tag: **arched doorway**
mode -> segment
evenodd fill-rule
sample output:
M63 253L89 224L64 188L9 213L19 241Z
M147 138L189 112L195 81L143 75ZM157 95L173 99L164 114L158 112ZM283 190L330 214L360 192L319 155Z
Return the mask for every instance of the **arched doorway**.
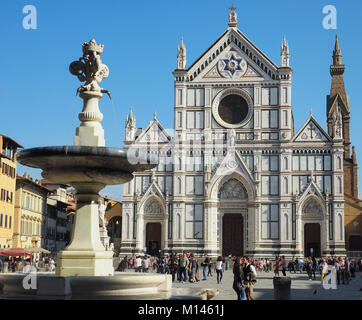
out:
M146 243L147 253L153 256L158 256L161 249L161 223L154 222L152 223L150 222L146 224Z
M320 228L320 224L318 223L306 223L304 226L304 251L305 257L312 256L316 257L320 257L321 255L321 249Z
M246 207L248 196L247 192L243 184L237 178L230 178L221 186L218 193L219 207L220 214L223 214L222 219L222 255L226 256L231 254L236 256L240 256L244 255L244 220L240 211L242 207Z

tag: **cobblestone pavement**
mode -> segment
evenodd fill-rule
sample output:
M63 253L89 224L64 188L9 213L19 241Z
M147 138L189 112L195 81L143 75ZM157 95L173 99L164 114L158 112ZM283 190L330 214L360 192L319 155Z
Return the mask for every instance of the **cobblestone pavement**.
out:
M306 273L296 273L296 274L287 272L287 276L291 277L291 300L362 300L362 291L359 290L362 288L362 272L357 272L349 285L338 285L336 289L325 290L321 283L321 279L320 274L316 274L316 280L309 281ZM180 283L177 281L173 283L173 288L188 287L219 289L219 294L212 300L236 300L236 294L232 288L233 278L232 270L229 269L224 272L224 276L221 284L217 284L216 273L211 277L206 280L202 280L202 272L200 269L199 276L200 281L196 283L192 283L188 282L184 283ZM273 277L273 272L258 272L257 282L254 288L254 298L257 300L274 300Z

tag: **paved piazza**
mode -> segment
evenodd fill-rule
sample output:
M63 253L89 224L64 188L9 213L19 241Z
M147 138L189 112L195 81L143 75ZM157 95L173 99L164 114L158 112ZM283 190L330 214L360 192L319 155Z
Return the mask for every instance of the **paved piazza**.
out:
M357 272L355 276L352 280L349 285L338 285L336 290L331 289L327 290L323 288L320 279L320 274L316 274L316 279L312 281L309 281L306 272L301 273L297 272L296 274L287 272L287 276L291 277L291 296L292 300L362 300L362 291L359 290L362 288L361 272ZM233 274L231 269L227 269L224 273L222 284L217 284L216 273L213 273L213 276L204 281L202 280L196 283L187 282L182 284L177 281L173 283L173 287L177 288L184 287L214 288L219 290L219 294L212 300L236 300L236 294L232 288L233 278ZM273 272L258 272L257 282L254 288L254 296L255 300L274 300L273 277ZM200 279L202 279L202 269L199 272Z

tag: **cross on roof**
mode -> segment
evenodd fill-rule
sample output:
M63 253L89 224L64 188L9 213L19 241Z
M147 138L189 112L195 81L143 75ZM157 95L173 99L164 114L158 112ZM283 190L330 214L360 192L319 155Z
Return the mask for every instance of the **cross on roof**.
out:
M233 13L234 11L235 10L238 8L234 7L233 3L232 6L229 8Z

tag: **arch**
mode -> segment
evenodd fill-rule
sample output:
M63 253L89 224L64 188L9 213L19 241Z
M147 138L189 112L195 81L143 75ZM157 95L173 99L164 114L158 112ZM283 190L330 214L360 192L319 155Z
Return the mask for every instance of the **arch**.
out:
M234 178L239 181L243 186L245 189L247 196L247 200L250 201L255 198L256 192L255 188L255 184L250 183L248 180L238 169L231 174L227 176L221 176L217 177L214 181L211 182L210 187L208 191L208 197L211 199L218 199L218 195L220 187L228 180L232 178Z
M323 206L322 206L320 201L317 197L313 196L309 196L311 197L306 198L303 204L302 205L302 214L305 215L314 215L312 216L318 215L322 216L323 215L325 211Z
M232 200L247 200L248 198L248 194L244 186L238 179L234 178L230 178L221 185L218 192L218 198L221 200L225 199Z
M165 211L165 209L160 200L156 197L150 197L144 202L143 207L143 213L146 214L163 214Z

